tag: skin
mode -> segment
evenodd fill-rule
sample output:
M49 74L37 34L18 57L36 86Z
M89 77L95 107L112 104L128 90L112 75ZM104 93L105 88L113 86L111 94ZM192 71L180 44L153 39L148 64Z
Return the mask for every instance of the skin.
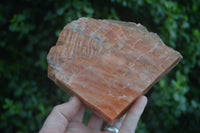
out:
M85 108L77 97L72 97L68 102L55 106L50 114L45 121L39 133L111 133L107 131L101 131L103 120L93 114L89 120L88 124L86 127L83 123L82 125L82 121L84 114L84 112ZM141 115L142 114L147 103L147 98L144 96L140 96L134 103L128 112L126 116L122 119L120 121L119 133L134 133L137 126L137 124Z

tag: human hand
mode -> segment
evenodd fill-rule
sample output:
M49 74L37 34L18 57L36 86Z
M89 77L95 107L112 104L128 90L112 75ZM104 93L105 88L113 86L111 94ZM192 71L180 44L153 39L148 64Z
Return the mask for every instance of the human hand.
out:
M44 123L42 129L41 127L40 133L110 133L107 131L101 131L103 120L93 114L90 119L87 126L85 126L82 122L83 117L85 108L77 97L72 97L69 102L55 106L54 108ZM128 112L125 118L122 122L121 126L119 130L119 133L130 133L135 132L135 130L137 126L138 121L147 103L147 98L144 96L140 96L134 103Z

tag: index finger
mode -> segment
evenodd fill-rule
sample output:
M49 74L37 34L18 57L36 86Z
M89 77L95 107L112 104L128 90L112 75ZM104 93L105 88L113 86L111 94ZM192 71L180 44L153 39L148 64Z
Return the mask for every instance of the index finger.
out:
M142 114L147 103L147 99L146 96L142 96L138 98L128 112L128 113L125 119L120 128L119 132L122 133L131 133L135 132L135 130L137 126L137 124L141 115Z

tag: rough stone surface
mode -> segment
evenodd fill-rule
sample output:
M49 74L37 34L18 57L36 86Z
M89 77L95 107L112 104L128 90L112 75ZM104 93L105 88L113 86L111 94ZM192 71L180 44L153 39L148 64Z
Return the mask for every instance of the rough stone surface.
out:
M177 64L182 57L178 52L166 46L158 36L154 33L148 32L142 25L129 22L123 22L111 20L100 20L85 18L81 18L66 25L60 35L56 45L52 47L47 57L48 63L48 77L54 81L57 85L72 95L78 96L85 105L87 107L100 117L104 119L106 122L111 123L120 117L128 109L135 99L147 92L151 87Z

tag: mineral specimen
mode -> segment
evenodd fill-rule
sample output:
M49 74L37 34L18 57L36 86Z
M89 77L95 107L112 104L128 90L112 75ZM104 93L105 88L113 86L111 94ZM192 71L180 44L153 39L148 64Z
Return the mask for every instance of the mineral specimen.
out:
M83 103L87 107L97 115L110 124L124 114L134 101L137 98L145 93L159 80L175 66L181 60L182 56L176 51L166 46L158 36L154 33L148 32L142 25L129 22L125 22L110 20L99 20L88 18L81 18L66 25L60 35L56 45L52 47L47 57L48 63L48 77L53 80L56 84L67 92L80 98Z

